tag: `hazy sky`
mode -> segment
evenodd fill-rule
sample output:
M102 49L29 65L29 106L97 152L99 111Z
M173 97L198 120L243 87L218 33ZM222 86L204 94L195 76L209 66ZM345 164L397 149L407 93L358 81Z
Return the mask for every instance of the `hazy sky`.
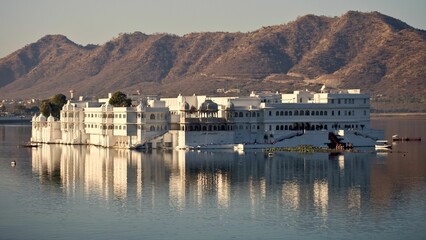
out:
M246 32L255 30L263 26L267 26L287 23L294 20L299 16L310 14L330 16L340 16L349 10L356 10L365 12L376 11L399 19L416 28L426 29L426 0L297 0L168 0L70 0L66 1L58 0L0 0L0 58L5 56L26 45L34 42L48 34L61 34L66 36L71 40L79 44L85 45L89 43L100 44L107 42L121 33L128 33L139 31L149 34L159 32L165 32L181 35L192 32L221 31L233 32L237 31Z

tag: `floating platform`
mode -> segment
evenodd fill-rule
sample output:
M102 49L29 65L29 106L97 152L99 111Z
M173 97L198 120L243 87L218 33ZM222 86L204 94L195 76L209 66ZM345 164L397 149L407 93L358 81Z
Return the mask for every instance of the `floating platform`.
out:
M419 137L399 137L398 135L394 135L393 137L392 135L392 141L421 141L421 138Z

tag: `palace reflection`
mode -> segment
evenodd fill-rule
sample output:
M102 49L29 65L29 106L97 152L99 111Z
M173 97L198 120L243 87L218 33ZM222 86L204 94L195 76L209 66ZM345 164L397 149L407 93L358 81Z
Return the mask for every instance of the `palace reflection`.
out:
M213 151L190 152L184 151L160 151L144 152L108 149L89 146L74 146L45 145L32 149L32 172L40 176L41 183L57 183L68 197L74 197L79 193L90 199L96 199L106 202L121 202L123 206L134 203L138 209L151 208L165 204L177 211L182 211L189 205L226 209L235 204L246 207L255 214L258 207L268 202L268 206L298 211L308 208L314 208L320 216L326 218L331 206L356 211L360 209L363 199L368 198L365 193L370 190L371 160L375 154L354 154L336 155L325 153L303 155L295 153L277 153L271 158L261 152L247 152L240 154L235 152Z

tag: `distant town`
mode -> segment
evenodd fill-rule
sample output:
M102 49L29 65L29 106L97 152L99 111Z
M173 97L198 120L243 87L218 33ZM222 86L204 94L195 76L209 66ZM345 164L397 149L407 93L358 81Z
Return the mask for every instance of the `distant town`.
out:
M21 118L30 119L31 116L40 112L40 108L39 107L41 100L37 99L19 100L21 99L4 99L6 100L1 100L0 105L0 118Z

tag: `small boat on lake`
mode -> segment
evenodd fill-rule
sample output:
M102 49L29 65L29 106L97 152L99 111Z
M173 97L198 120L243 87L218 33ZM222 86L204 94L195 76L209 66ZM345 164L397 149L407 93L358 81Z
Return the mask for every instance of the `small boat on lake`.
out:
M378 150L387 150L392 148L392 146L388 144L388 141L386 140L377 140L375 145L375 149Z
M30 143L21 144L20 147L31 148L36 147L40 147L41 145L41 144L29 142Z

